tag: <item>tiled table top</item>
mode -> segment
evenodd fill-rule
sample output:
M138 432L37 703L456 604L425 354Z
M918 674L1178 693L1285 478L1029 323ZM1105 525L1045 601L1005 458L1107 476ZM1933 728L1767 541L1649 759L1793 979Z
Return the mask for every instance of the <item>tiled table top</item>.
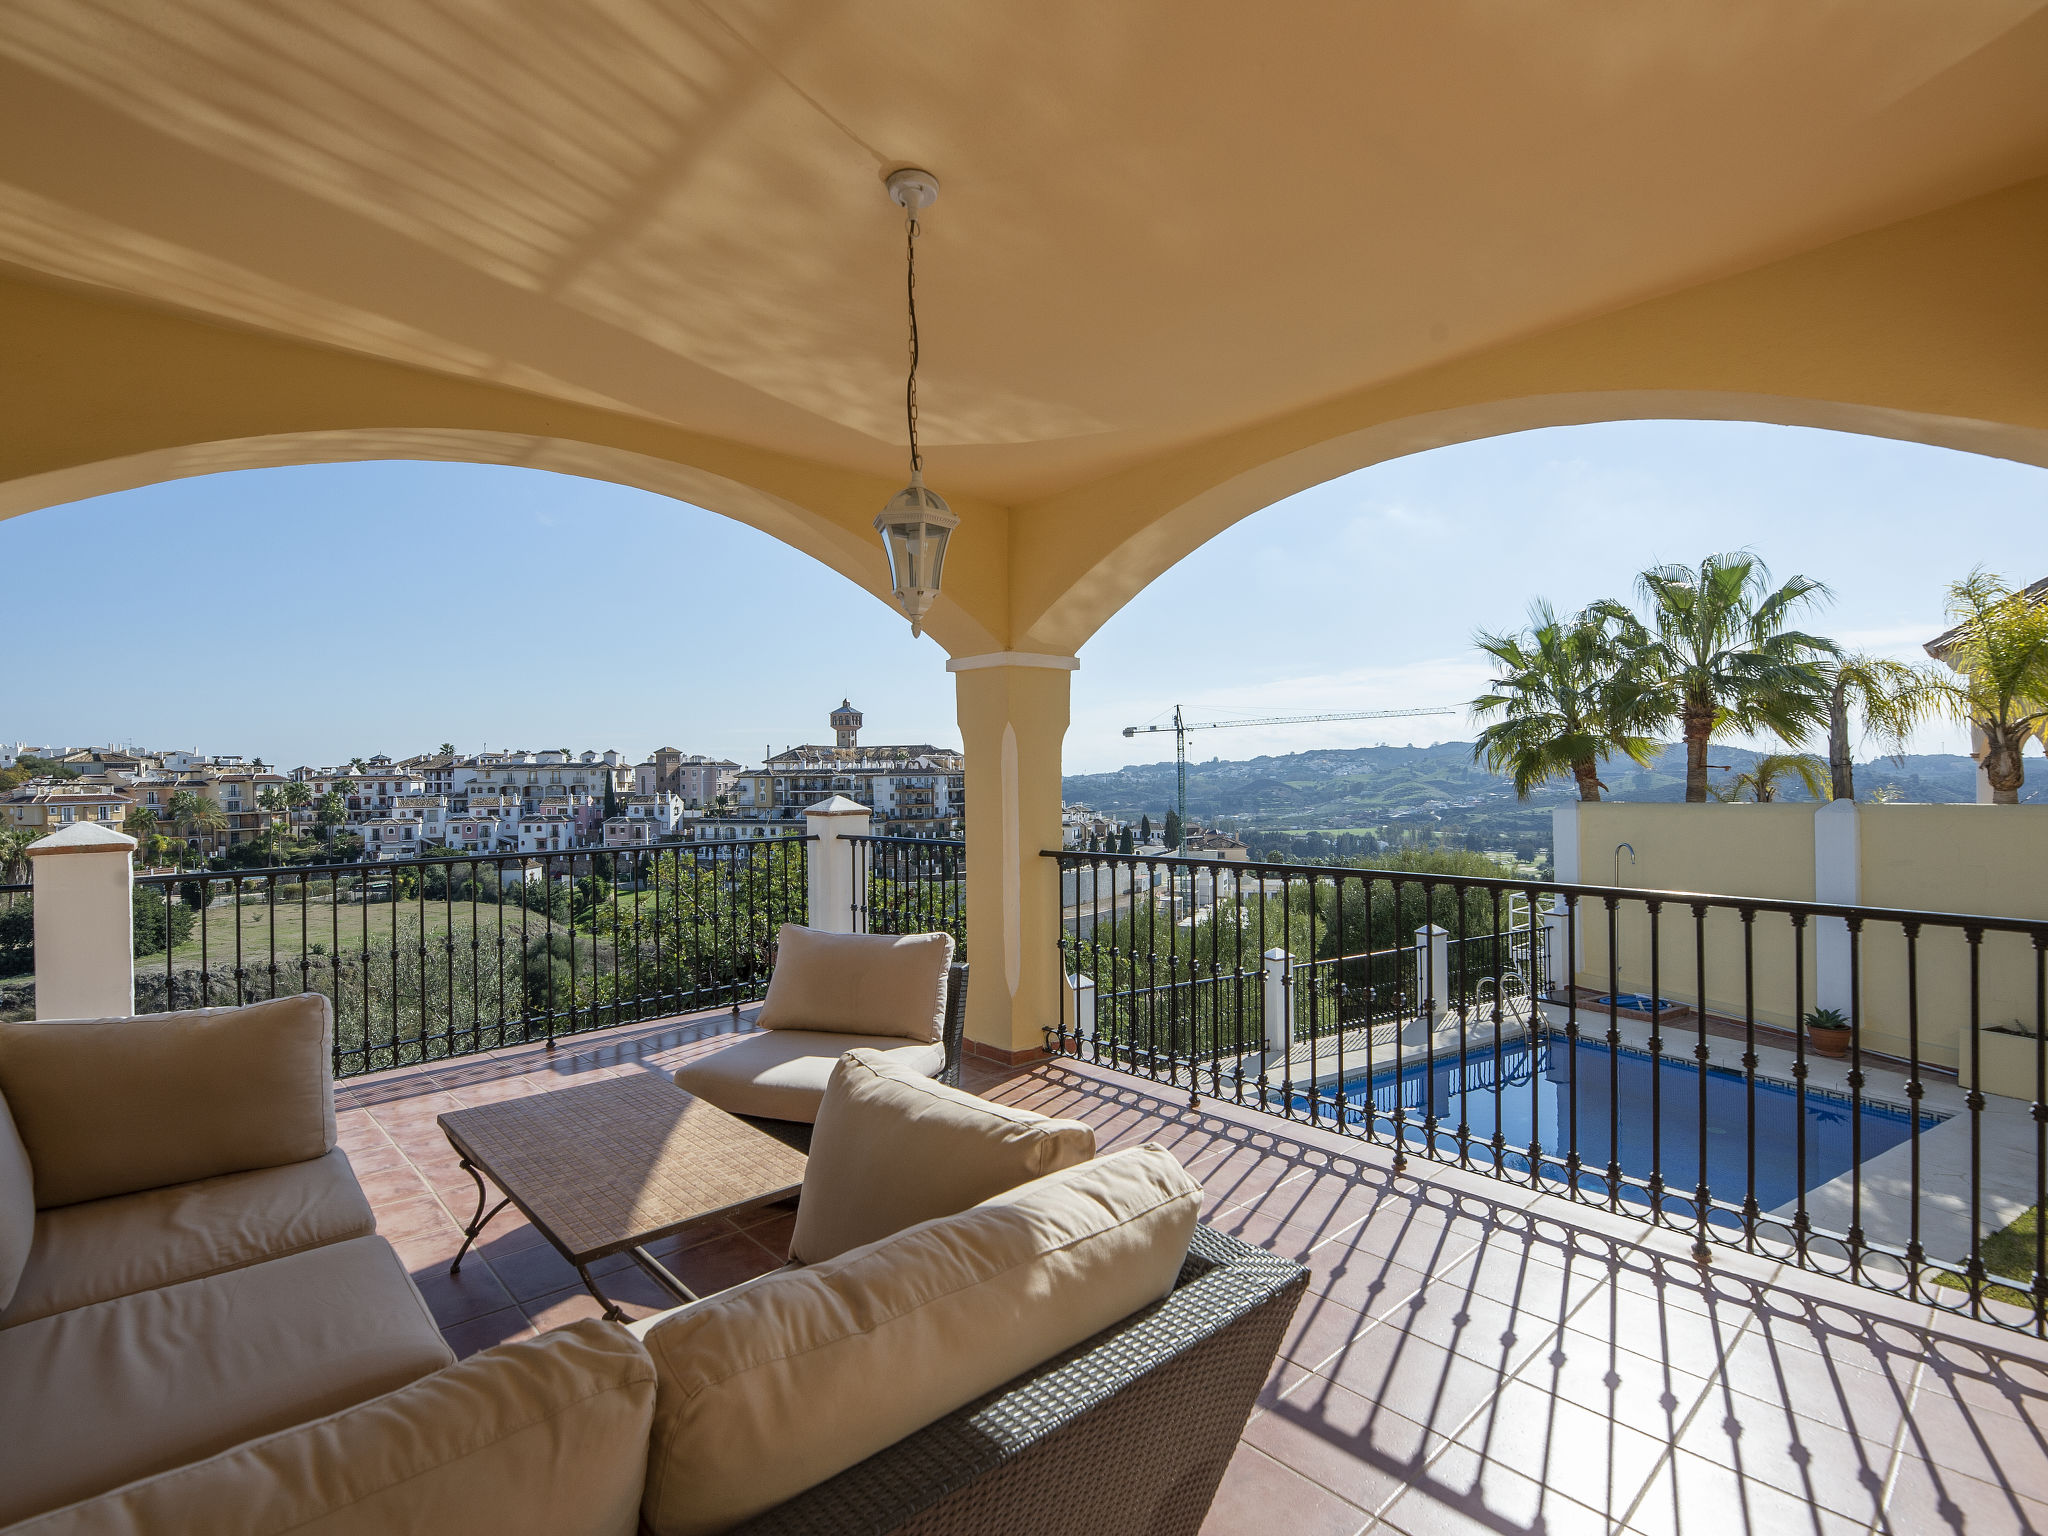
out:
M1104 1147L1148 1139L1165 1143L1206 1186L1208 1222L1303 1260L1315 1276L1218 1498L1209 1532L1356 1533L1571 1533L2048 1532L2048 1346L1735 1254L1702 1272L1682 1237L1419 1162L1397 1175L1386 1152L1206 1101L1199 1112L1141 1082L1066 1062L1000 1073L969 1061L964 1086L993 1098L1090 1121ZM475 1193L433 1120L441 1111L620 1074L660 1070L726 1042L735 1026L720 1014L598 1034L347 1081L341 1091L343 1139L380 1219L459 1354L598 1312L570 1267L512 1210L500 1216L458 1277L445 1273ZM786 1206L704 1222L654 1246L653 1253L700 1294L764 1272L783 1261L793 1216ZM669 1304L664 1294L622 1254L597 1265L607 1290L636 1316Z

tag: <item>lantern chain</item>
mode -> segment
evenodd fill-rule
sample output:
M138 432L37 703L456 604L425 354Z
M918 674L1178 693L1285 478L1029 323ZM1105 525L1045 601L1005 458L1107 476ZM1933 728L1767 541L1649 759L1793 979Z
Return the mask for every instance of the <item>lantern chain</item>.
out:
M911 465L914 476L921 476L922 467L918 432L917 374L919 362L919 340L916 305L915 250L920 228L917 210L914 204L907 209L906 225L907 291L909 330L908 344L909 368L906 386L906 409Z

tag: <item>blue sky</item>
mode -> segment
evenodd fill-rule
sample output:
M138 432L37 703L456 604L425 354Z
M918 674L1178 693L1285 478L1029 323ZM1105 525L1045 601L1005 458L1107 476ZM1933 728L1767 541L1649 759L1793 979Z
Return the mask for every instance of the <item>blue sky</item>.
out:
M958 742L944 654L885 607L808 558L719 516L639 491L525 470L426 463L380 463L241 472L158 485L0 521L0 570L13 571L0 740L122 742L258 755L284 766L456 745L696 750L753 762L765 747L825 739L825 714L845 694L866 711L869 740ZM1849 644L1906 657L1941 627L1944 585L1980 561L2018 583L2048 574L2048 471L1919 445L1753 424L1654 422L1551 429L1438 450L1358 472L1278 503L1210 542L1137 597L1084 648L1065 754L1070 772L1170 757L1165 737L1126 742L1120 727L1166 717L1178 700L1193 719L1463 703L1484 684L1471 631L1516 626L1538 594L1564 609L1629 590L1642 566L1749 546L1782 576L1817 575L1837 596L1811 625ZM1200 757L1470 737L1463 717L1210 732L1192 739ZM1929 731L1922 750L1963 750L1961 730ZM89 569L90 586L20 576Z

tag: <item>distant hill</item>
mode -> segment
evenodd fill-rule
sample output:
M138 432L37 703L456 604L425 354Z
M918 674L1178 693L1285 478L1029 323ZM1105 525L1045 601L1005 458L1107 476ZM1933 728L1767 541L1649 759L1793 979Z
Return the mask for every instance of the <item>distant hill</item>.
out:
M1471 742L1445 742L1426 747L1380 746L1189 763L1188 812L1199 823L1229 823L1253 844L1286 847L1293 833L1323 834L1315 842L1368 837L1391 843L1445 840L1548 848L1550 806L1577 795L1569 783L1547 785L1528 801L1516 801L1510 782L1474 763ZM1174 766L1171 760L1125 767L1113 773L1068 776L1062 783L1066 800L1131 823L1148 814L1157 825L1174 801ZM1856 765L1858 798L1893 789L1900 800L1930 803L1969 802L1975 797L1975 766L1962 755L1918 755L1898 764L1884 758ZM1682 744L1673 743L1645 770L1626 762L1608 765L1603 774L1611 800L1643 802L1683 801L1685 756ZM2048 804L2048 765L2031 759L2023 800ZM1743 772L1762 754L1717 744L1709 760ZM1809 799L1795 781L1783 798Z

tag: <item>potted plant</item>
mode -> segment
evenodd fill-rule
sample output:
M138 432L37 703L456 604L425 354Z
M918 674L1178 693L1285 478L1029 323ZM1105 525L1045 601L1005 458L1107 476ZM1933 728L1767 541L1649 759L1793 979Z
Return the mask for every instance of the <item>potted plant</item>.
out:
M1803 1022L1812 1049L1821 1056L1840 1059L1847 1054L1851 1035L1849 1022L1839 1009L1832 1008L1814 1008L1805 1015Z

